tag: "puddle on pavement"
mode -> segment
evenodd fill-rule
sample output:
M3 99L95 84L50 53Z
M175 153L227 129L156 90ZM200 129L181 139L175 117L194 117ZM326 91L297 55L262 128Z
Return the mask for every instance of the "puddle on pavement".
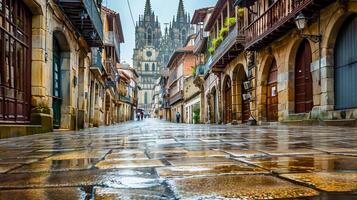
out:
M283 177L300 182L311 185L321 190L329 192L352 192L357 190L357 173L348 173L326 172L320 172L318 173L306 173L290 174L286 174L280 175Z
M266 156L268 155L259 151L251 150L229 150L225 151L225 152L235 157L261 157Z
M114 153L108 154L105 158L105 160L141 160L148 159L144 152L139 152L135 153Z
M67 152L56 154L50 157L46 158L46 160L62 160L81 159L85 159L94 158L101 159L110 151L108 150L100 151L77 151Z
M273 156L277 156L292 155L298 155L319 154L323 154L323 152L316 150L312 149L298 148L294 149L296 148L292 149L278 150L280 149L274 150L260 150L263 152Z
M96 167L100 169L111 169L130 168L140 168L151 167L155 167L166 166L159 160L105 160L98 163L97 163Z
M263 170L260 168L249 166L245 164L241 163L236 163L235 165L227 164L211 164L191 166L168 167L165 167L157 168L158 176L167 178L174 177L178 177L195 176L212 175L235 174L249 174L268 173L267 171Z
M23 166L15 170L11 171L11 173L41 172L62 171L77 170L90 169L93 165L99 161L98 159L75 159L71 160L58 160L42 161Z
M193 178L175 179L170 182L175 193L179 198L186 199L186 198L193 199L215 199L226 198L249 199L281 199L302 198L320 195L317 191L309 188L293 184L289 182L272 176L256 175L239 175L237 176L220 176Z
M9 200L63 200L74 199L79 200L86 200L90 198L90 194L88 194L83 190L80 188L45 188L43 189L29 189L7 190L0 190L0 199Z
M220 164L231 164L233 165L239 161L236 161L228 158L222 157L190 157L188 158L177 158L167 159L169 163L170 163L174 166L191 166L195 165L195 166L199 165Z
M19 164L0 164L0 173L5 173L11 170L20 166L22 165Z

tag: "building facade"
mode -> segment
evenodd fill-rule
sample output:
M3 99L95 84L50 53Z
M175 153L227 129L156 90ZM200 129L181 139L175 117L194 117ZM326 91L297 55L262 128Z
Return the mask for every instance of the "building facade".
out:
M115 12L101 6L100 1L89 1L85 4L80 1L58 1L32 0L26 1L12 0L0 2L0 17L1 21L0 38L0 84L1 88L0 97L0 131L1 137L9 137L47 132L57 129L72 130L103 125L107 122L116 123L113 119L115 107L113 94L116 93L115 70L112 66L120 61L120 44L123 40L119 15ZM110 98L105 97L111 89ZM114 84L109 84L109 79ZM18 12L13 12L14 8Z
M198 35L206 32L209 36L197 37L195 42L196 66L196 74L195 85L201 89L201 106L204 110L206 118L202 122L209 123L241 124L250 123L269 124L278 122L287 124L356 125L356 104L355 97L357 90L351 86L356 84L355 71L356 66L354 63L357 57L354 51L356 25L356 1L270 1L266 0L246 1L219 0L210 15L208 20L206 9L197 10L192 23L196 26L202 26L201 30L196 30Z
M154 94L153 90L157 79L159 78L163 69L166 65L175 49L183 46L191 32L190 17L186 12L185 13L183 0L180 0L178 8L177 16L174 16L172 22L164 29L164 33L162 33L160 22L152 9L150 0L146 0L144 15L139 15L139 20L136 25L136 39L133 57L133 64L135 69L137 70L140 77L139 81L138 81L142 89L139 93L139 107L148 113L152 112L152 102Z

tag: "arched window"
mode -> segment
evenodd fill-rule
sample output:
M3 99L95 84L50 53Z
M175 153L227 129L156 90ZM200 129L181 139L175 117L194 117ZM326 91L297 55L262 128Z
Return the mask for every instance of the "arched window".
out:
M156 70L155 65L153 62L152 67L152 71L155 71Z
M145 66L145 71L149 71L149 64L146 63Z
M181 40L183 44L185 42L187 38L186 34L186 30L184 28L181 33Z
M148 102L148 95L146 91L144 94L144 104L147 104Z
M148 28L147 31L147 45L152 45L153 39L153 34L151 28Z

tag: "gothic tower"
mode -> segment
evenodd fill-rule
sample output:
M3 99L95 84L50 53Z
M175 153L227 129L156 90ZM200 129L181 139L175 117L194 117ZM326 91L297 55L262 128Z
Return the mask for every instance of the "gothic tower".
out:
M133 58L133 64L137 71L140 77L139 80L139 84L142 88L138 95L139 101L138 108L144 109L147 113L151 111L151 106L153 94L153 89L155 82L159 75L159 62L158 58L160 50L161 34L161 30L158 18L152 10L150 0L146 0L144 15L139 15L139 20L136 24L136 30L135 35L136 41Z
M160 54L159 59L161 67L162 66L166 66L167 63L169 59L172 54L176 49L184 46L186 42L188 37L194 32L190 23L191 23L190 15L186 12L184 8L184 4L183 0L179 0L178 10L177 11L177 15L173 17L172 21L169 25L169 27L165 28L165 33L162 39L160 50Z

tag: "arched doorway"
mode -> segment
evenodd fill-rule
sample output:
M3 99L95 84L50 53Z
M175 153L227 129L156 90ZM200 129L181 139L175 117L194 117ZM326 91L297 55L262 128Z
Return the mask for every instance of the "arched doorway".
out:
M307 113L311 111L313 107L313 96L312 77L310 68L312 60L312 55L311 48L309 43L307 39L303 40L298 49L295 64L295 113Z
M244 95L248 93L249 92L245 89L244 84L248 79L244 69L244 65L239 65L234 69L233 74L232 92L233 98L233 106L232 104L233 112L233 120L241 120L243 124L244 123L245 123L249 120L250 116L250 101L248 98L244 98Z
M53 43L53 127L58 129L61 125L61 117L62 97L62 88L61 67L61 49L58 41L55 37Z
M277 82L278 70L276 62L276 60L274 59L269 69L268 79L267 86L267 98L266 102L267 110L267 121L272 122L278 121L278 99Z
M344 23L337 38L335 49L335 91L334 89L335 97L335 109L339 110L342 109L346 109L357 108L357 53L357 40L356 36L357 32L357 16L353 15Z
M226 76L226 79L225 79L223 91L224 91L224 123L227 124L232 122L232 82L229 76Z
M209 109L210 107L209 112L210 121L211 123L215 123L217 122L216 118L217 120L217 95L216 90L217 89L213 88L210 95L209 96Z

